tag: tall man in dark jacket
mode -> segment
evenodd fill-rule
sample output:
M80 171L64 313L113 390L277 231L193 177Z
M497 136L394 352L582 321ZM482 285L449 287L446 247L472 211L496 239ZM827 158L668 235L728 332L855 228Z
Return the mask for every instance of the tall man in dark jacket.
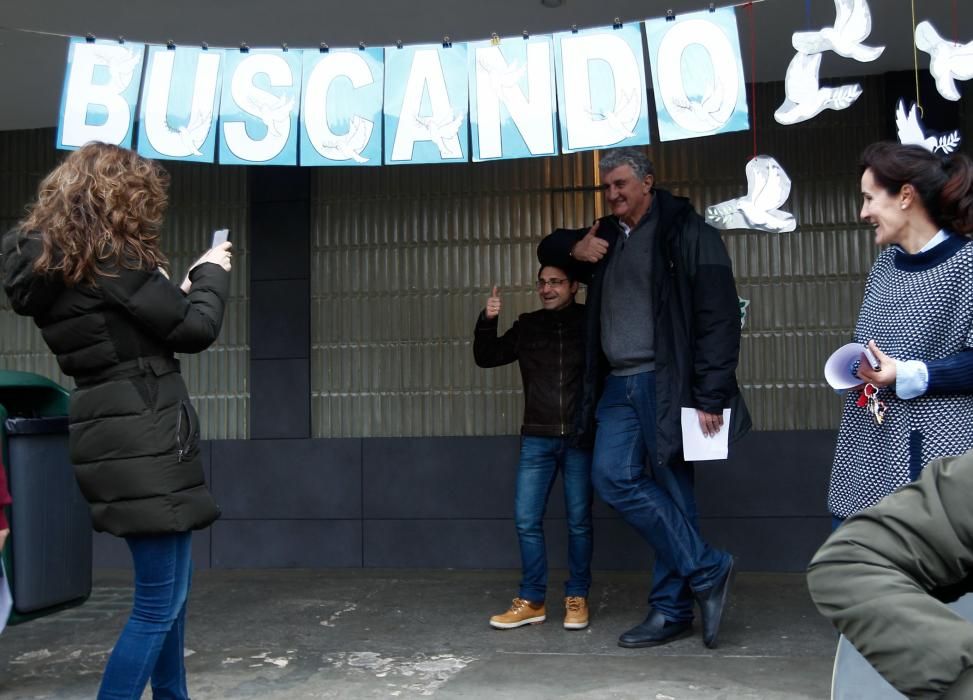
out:
M563 479L568 526L569 578L565 586L565 629L582 629L588 626L587 598L591 580L590 565L592 551L590 449L578 447L574 438L584 359L584 307L574 302L579 284L567 270L546 265L539 270L536 286L543 309L522 315L502 337L496 336L501 302L496 286L475 328L474 357L479 367L494 367L518 361L523 382L525 403L520 456L516 483L515 516L522 561L522 577L519 591L508 612L493 616L489 623L496 629L509 629L546 620L547 560L542 522L549 494L559 468Z
M652 163L637 149L619 149L605 153L600 160L601 178L612 214L599 220L589 230L557 230L544 239L537 250L541 264L566 266L579 263L579 278L588 284L586 362L580 431L589 436L597 420L592 477L596 490L656 551L649 615L644 621L618 638L622 647L643 647L663 644L691 633L694 598L700 607L704 644L714 648L733 573L733 557L706 544L698 530L693 467L682 459L681 407L695 408L703 434L714 435L722 429L722 409L731 408L730 439L748 430L750 421L735 380L740 334L738 303L730 260L718 233L697 214L687 200L655 187ZM650 459L651 473L645 471L646 458Z

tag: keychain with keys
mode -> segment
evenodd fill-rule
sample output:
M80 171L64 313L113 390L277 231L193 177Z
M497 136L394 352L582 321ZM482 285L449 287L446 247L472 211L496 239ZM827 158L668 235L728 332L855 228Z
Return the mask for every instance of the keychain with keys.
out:
M879 390L877 386L871 383L867 383L863 388L861 394L856 402L857 406L865 408L870 412L877 425L882 425L887 406L884 402L878 399L877 395Z

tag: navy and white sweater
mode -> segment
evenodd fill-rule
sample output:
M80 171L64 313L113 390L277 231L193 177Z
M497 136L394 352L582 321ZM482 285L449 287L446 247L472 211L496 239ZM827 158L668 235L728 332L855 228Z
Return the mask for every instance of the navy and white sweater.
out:
M961 454L973 448L973 240L951 234L944 242L927 251L911 255L894 246L880 253L869 273L854 340L864 344L873 339L884 353L897 360L921 360L927 364L929 379L926 394L907 400L897 397L894 385L880 389L879 397L887 406L884 422L878 426L867 409L857 406L858 391L848 391L845 399L829 489L828 506L833 515L844 518L874 504L904 484L916 479L925 464L938 457Z

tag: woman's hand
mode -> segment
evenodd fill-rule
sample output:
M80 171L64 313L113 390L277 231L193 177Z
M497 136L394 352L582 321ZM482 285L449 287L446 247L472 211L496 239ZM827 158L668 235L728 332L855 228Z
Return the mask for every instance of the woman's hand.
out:
M3 551L5 543L10 531L9 528L7 529L0 530L0 554Z
M205 263L211 263L219 265L228 272L231 270L231 262L232 254L230 251L232 244L229 240L208 250L190 266L186 276L180 287L184 293L188 293L191 287L191 282L188 274L196 267Z
M887 355L879 349L874 340L868 342L868 348L879 362L880 368L874 371L863 353L857 375L864 381L880 387L885 387L896 383L896 361Z

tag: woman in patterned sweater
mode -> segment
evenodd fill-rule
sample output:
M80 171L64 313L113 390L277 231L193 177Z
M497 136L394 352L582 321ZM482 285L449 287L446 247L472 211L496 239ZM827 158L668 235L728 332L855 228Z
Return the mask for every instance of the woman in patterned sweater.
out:
M889 246L879 254L869 274L854 339L868 346L881 366L876 371L863 360L857 373L878 403L870 404L859 391L849 391L845 398L827 502L836 524L917 478L924 464L935 458L963 453L973 447L973 242L973 161L960 153L944 160L920 147L885 142L870 145L862 154L862 219L874 227L876 244Z

